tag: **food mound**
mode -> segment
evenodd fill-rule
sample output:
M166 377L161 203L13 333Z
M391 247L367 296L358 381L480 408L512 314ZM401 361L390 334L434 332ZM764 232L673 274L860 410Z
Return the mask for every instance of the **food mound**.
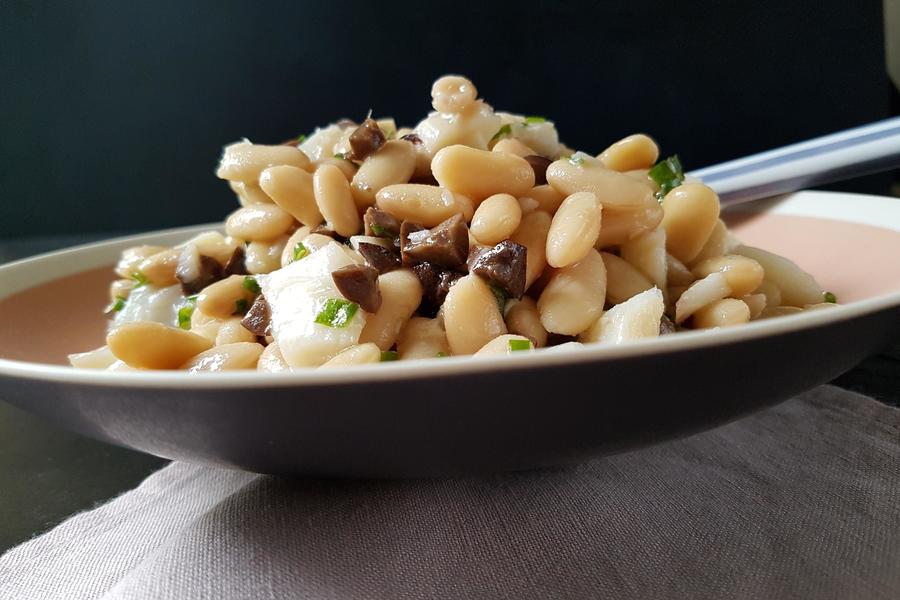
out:
M596 156L566 148L549 119L498 112L478 97L473 83L460 76L438 78L431 91L433 111L414 128L397 128L392 119L342 120L279 145L259 145L246 140L225 147L216 175L233 189L241 206L227 217L223 233L209 230L174 247L140 246L125 250L115 270L107 346L70 357L76 367L112 369L181 369L195 372L243 369L278 371L465 355L485 356L585 344L618 344L684 330L723 327L833 303L813 278L784 257L739 244L719 218L719 201L714 190L684 175L677 156L660 160L656 142L640 133L614 143Z

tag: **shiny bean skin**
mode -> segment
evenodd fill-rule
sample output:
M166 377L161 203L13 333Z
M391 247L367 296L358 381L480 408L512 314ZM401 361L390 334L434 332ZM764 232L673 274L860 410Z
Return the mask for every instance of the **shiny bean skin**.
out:
M509 238L519 226L522 216L522 212L518 201L515 197L508 194L496 194L484 200L475 211L471 223L470 230L480 244L491 246Z
M453 355L462 355L473 354L492 339L507 332L503 317L499 310L496 297L486 282L476 275L470 274L459 279L450 289L442 308L445 330L449 346Z
M225 229L228 235L244 240L255 241L268 241L273 240L287 233L294 225L295 221L291 214L274 204L256 205L241 208L229 215L225 224Z
M731 290L731 295L735 297L743 296L751 293L759 287L763 280L765 273L761 265L753 259L738 255L726 255L707 259L696 264L691 271L695 278L701 279L714 272L721 272L725 277Z
M323 222L323 217L317 205L313 187L313 176L305 170L291 166L277 166L265 169L260 176L259 184L262 190L279 206L290 214L303 225L315 226Z
M206 338L215 343L218 333L225 321L222 319L217 319L205 314L201 309L195 308L191 314L190 327L190 331Z
M105 345L90 351L72 354L68 355L69 362L73 367L89 369L106 369L118 360Z
M622 172L648 168L655 164L659 155L658 147L654 140L643 134L635 134L622 139L608 147L599 157L600 161L608 168L617 171Z
M679 296L675 304L675 324L680 324L697 311L707 305L727 297L730 293L730 288L724 274L715 271L703 279L695 281Z
M168 249L153 255L145 259L138 265L137 270L146 278L149 283L159 287L164 287L178 283L176 276L176 270L178 263L180 252L176 249Z
M440 320L423 317L412 317L403 327L397 341L397 349L399 358L403 360L433 358L440 356L450 356L450 350L445 331Z
M376 205L401 220L409 220L425 227L433 227L460 212L468 222L473 218L474 206L471 199L462 195L440 187L422 184L398 184L384 187L376 193Z
M693 260L691 264L692 267L700 262L705 260L722 256L727 252L728 242L728 231L723 221L720 218L716 223L709 237L701 250Z
M434 82L431 91L433 108L438 112L447 114L463 112L475 102L477 97L477 90L473 83L465 77L454 75L447 75L440 78Z
M177 369L190 358L212 347L212 342L206 338L189 331L153 322L133 322L123 324L110 332L107 337L107 345L114 356L131 367L146 369Z
M366 323L359 337L359 343L373 342L382 350L389 350L394 344L402 328L410 318L421 302L423 291L419 280L410 269L399 269L382 274L378 278L378 284L383 300L380 308L376 313L367 315Z
M359 232L361 228L361 220L347 180L338 168L330 165L322 165L316 169L313 179L313 184L316 203L322 215L335 232L344 237L349 237Z
M129 248L123 251L115 269L116 274L123 278L130 278L138 271L138 267L146 258L168 249L162 246L155 246L143 245Z
M581 260L592 250L601 230L602 207L595 195L589 192L578 192L565 199L553 217L547 238L545 254L548 264L557 268L568 266Z
M241 206L248 206L258 204L268 204L273 203L271 199L257 184L238 181L230 181L229 186L236 195Z
M245 301L248 307L254 301L255 295L244 286L245 276L241 275L234 275L209 285L200 292L197 299L197 307L205 314L213 318L226 319L234 315L237 310L241 300Z
M505 311L505 322L509 332L529 338L534 346L538 349L547 345L548 333L542 324L536 302L528 296L524 296L520 301L510 300Z
M337 354L319 367L321 369L327 369L358 365L379 363L381 359L381 349L374 343L362 343L362 344L350 346Z
M220 233L216 231L208 231L197 235L190 239L186 242L175 247L182 248L188 245L193 244L196 248L198 254L208 256L214 259L223 265L230 259L238 245L234 238L224 236Z
M511 239L527 248L526 262L526 290L539 277L547 265L546 258L546 243L552 220L549 214L539 209L523 216L519 227L513 235Z
M661 229L655 229L637 236L620 246L620 256L644 275L657 287L662 291L667 287L667 255L665 245L665 231Z
M656 229L662 220L663 216L663 209L654 198L652 201L641 207L625 210L614 210L604 208L603 224L595 246L599 249L611 246L623 244L636 237Z
M357 206L361 209L371 206L375 203L376 193L381 189L389 185L408 183L415 170L416 156L414 144L404 140L389 140L376 152L365 160L351 180L351 190Z
M523 158L527 156L536 155L536 152L524 143L514 138L504 138L495 143L491 150L494 152L506 152Z
M808 304L814 304L822 302L824 297L824 291L814 278L789 259L758 248L747 246L740 246L732 252L752 259L759 263L765 271L765 280L775 284L781 293L781 303L788 306L802 307Z
M640 293L653 287L653 283L643 274L639 270L623 259L611 254L602 251L601 255L606 268L606 299L612 304L619 304Z
M281 255L280 262L281 266L283 267L295 261L294 254L298 243L302 243L305 238L310 235L311 228L308 226L303 226L296 230L286 241ZM311 249L307 248L307 252L311 252Z
M232 317L222 322L215 337L215 345L218 346L235 343L244 342L256 342L258 337L247 329L241 324L241 317Z
M134 279L120 279L113 282L110 286L110 300L114 302L118 299L127 299L131 291L137 283Z
M667 242L667 251L684 263L688 264L700 253L716 226L718 221L720 208L718 196L711 188L699 183L686 183L670 191L663 200L663 218L660 226L666 230Z
M752 294L746 295L740 298L748 307L750 312L750 319L754 319L758 317L766 307L767 303L766 296L760 293L761 294Z
M535 178L533 168L524 158L510 153L487 151L460 145L452 145L439 150L433 158L431 167L434 176L441 186L468 197L477 203L493 194L506 193L517 197L523 195L535 185Z
M297 147L285 145L270 146L255 144L246 141L242 141L225 147L216 174L218 178L234 181L240 181L255 184L263 170L269 167L279 165L289 165L308 170L311 160Z
M552 163L547 170L547 182L565 197L577 192L590 192L595 194L606 211L632 211L644 208L656 201L652 187L629 176L604 167L600 161L586 159L580 164L574 164L570 159L561 159Z
M474 353L474 357L481 357L495 355L500 355L517 354L526 351L530 351L534 349L532 341L528 338L524 336L512 334L505 334L495 338L484 345L484 346ZM527 350L513 350L510 343L511 341L526 342L528 346Z
M763 294L766 298L766 307L776 307L782 305L782 295L778 286L771 282L764 280L753 293L758 294Z
M344 175L348 182L352 180L358 170L357 166L352 161L342 158L331 156L326 156L315 162L310 172L314 172L318 167L326 164L338 168Z
M694 280L692 273L683 263L671 255L667 253L666 258L666 263L667 279L668 285L683 286L690 285Z
M539 209L544 211L553 216L566 197L548 184L543 184L534 187L525 194L525 196L532 198L538 202Z
M272 372L282 372L289 371L290 367L285 360L276 341L272 342L263 350L257 363L257 369L261 371Z
M581 261L557 270L541 293L537 305L542 326L549 332L567 335L576 335L588 329L600 316L603 310L607 293L607 270L602 257L596 250L590 249L588 254Z
M746 323L750 320L750 310L747 304L740 300L732 298L727 298L710 303L694 312L692 322L694 327L702 329L730 326Z
M521 214L532 212L540 208L539 202L533 198L525 196L518 199L519 206Z
M222 345L218 345L195 356L180 367L194 373L217 372L232 370L255 369L264 348L261 344L254 342L237 342Z
M252 242L247 245L245 252L245 265L249 273L254 274L265 274L281 268L281 258L285 248L289 236L282 236L281 238L270 242Z

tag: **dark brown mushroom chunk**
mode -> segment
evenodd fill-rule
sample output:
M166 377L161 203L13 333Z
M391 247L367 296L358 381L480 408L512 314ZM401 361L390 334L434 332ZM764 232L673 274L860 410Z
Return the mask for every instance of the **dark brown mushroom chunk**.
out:
M440 269L437 265L426 262L412 266L412 270L419 280L423 289L423 296L427 303L436 309L442 305L450 289L463 274L455 271Z
M349 142L352 152L346 157L352 160L361 161L378 150L384 144L386 140L385 136L374 119L368 118L350 135Z
M402 224L400 238L402 259L404 264L412 264L424 262L429 262L437 266L453 269L460 267L466 263L469 249L469 242L468 231L464 218L461 214L457 214L430 229L413 229L420 226L413 224L407 226L407 220Z
M400 235L401 222L389 213L373 206L368 208L365 213L363 218L365 229L365 234L370 236L394 238Z
M366 312L375 313L381 306L382 298L378 284L378 271L370 266L362 265L349 265L332 272L332 278L339 291L346 299L356 303Z
M331 228L325 224L320 224L310 229L310 234L317 234L326 236L330 237L339 243L345 243L348 238L343 237L338 234Z
M400 137L401 140L405 140L414 144L415 145L419 145L423 144L423 140L415 133L410 133Z
M381 274L400 268L401 264L400 256L397 252L381 245L361 241L358 245L358 251L363 257L368 265L373 268Z
M495 284L510 297L520 299L524 293L525 287L527 249L522 245L510 240L505 240L490 248L478 248L471 253L468 261L469 271L477 274L490 282Z
M260 337L271 335L271 316L270 307L264 296L260 293L256 298L248 311L241 321L242 326L249 331Z
M523 158L530 164L534 172L535 180L535 185L547 184L546 173L547 169L552 162L550 159L539 155L528 155Z
M246 270L245 260L245 253L242 246L237 246L223 267L223 278L232 275L246 275L250 273Z
M662 335L674 333L677 331L676 327L674 323L669 317L664 314L661 318L660 323L659 331L659 335Z
M199 255L196 267L196 272L193 277L188 280L184 275L179 268L176 272L176 277L180 281L182 290L186 296L197 294L207 286L223 278L223 269L219 262L213 258L205 255Z

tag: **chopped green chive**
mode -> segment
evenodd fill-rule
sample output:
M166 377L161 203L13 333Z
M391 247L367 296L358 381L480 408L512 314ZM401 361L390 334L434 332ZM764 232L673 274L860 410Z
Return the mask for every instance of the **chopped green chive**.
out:
M296 139L294 143L298 145L305 141L305 140L307 136L304 134L300 134Z
M441 351L439 351L436 355L436 357L440 358L449 356L449 355Z
M507 297L504 291L497 286L493 284L489 286L496 299L500 313L503 314L505 306L507 301Z
M657 195L657 199L661 201L668 192L682 184L684 180L684 175L683 168L677 155L674 155L657 163L649 172L649 177L661 187Z
M573 154L572 156L568 157L568 161L573 165L577 166L581 166L584 162L584 156L577 154Z
M383 362L398 361L398 353L395 351L382 351L380 361Z
M293 249L293 260L296 261L301 259L305 257L310 253L309 251L302 242L298 242Z
M333 157L338 159L347 160L346 155L345 153L335 153L333 156Z
M837 303L837 299L835 294L829 291L825 291L827 292L824 292L824 301L827 303Z
M261 289L258 283L254 277L250 276L245 276L242 285L243 288L249 291L254 294L258 294L261 293Z
M541 116L526 116L524 120L524 125L526 126L530 124L544 123L547 119Z
M511 136L512 134L512 129L510 124L505 124L507 125L503 125L491 139L489 143L493 143L499 140L504 137Z
M189 303L180 307L177 313L178 324L180 328L187 330L191 329L191 319L194 309L193 303Z
M347 326L352 320L359 308L358 304L346 300L335 298L329 298L315 318L315 323L324 325L335 328L342 328Z
M120 311L125 307L126 298L119 296L117 296L114 301L109 304L105 310L107 314Z
M380 225L376 223L371 223L370 227L373 233L377 236L382 237L386 235L386 230Z
M508 343L509 343L509 351L516 351L531 350L532 346L531 342L528 340L510 339Z
M235 301L235 312L232 314L243 314L247 312L249 305L247 299L241 298Z
M131 278L137 282L133 289L140 287L149 283L148 279L141 271L137 271L132 274Z

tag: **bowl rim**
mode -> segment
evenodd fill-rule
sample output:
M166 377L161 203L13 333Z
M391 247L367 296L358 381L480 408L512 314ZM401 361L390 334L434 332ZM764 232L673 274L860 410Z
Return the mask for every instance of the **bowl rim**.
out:
M523 369L550 368L650 356L660 356L783 335L858 318L900 305L900 290L851 303L775 318L750 322L739 327L681 332L676 335L633 341L622 345L586 345L564 350L547 349L534 352L486 357L456 356L357 366L351 369L313 369L276 373L251 370L200 374L181 371L116 371L83 369L0 358L0 377L112 388L138 388L212 390L228 388L315 387L333 385L364 384L411 379L469 376L487 372L514 373ZM873 208L896 212L888 222L878 221L880 227L900 232L900 198L836 192L803 191L737 207L728 213L758 213L772 210L784 214L798 214L872 225L872 220L847 219L833 203L840 197L862 199ZM216 223L163 230L80 245L19 260L0 266L0 274L73 254L166 236L174 236L222 226ZM826 217L809 206L821 197L828 197L832 206L826 212Z

